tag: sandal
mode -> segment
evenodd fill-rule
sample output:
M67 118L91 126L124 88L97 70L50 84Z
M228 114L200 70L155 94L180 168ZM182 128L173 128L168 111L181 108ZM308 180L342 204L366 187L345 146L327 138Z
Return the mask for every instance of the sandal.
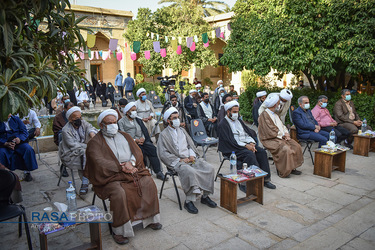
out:
M79 194L82 195L86 195L88 192L88 186L90 185L86 184L82 184L80 188Z

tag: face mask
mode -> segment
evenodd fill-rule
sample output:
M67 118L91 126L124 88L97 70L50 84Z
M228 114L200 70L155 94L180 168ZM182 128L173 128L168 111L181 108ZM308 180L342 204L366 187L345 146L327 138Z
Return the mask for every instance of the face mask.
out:
M145 101L147 98L147 96L145 95L141 97L142 101Z
M209 103L209 99L205 99L203 100L205 103Z
M232 113L231 115L231 119L235 121L238 120L238 113Z
M76 127L80 127L82 123L82 120L81 119L77 119L73 121L73 123Z
M222 98L225 94L226 93L221 93L220 95Z
M310 104L308 103L304 105L304 109L306 110L310 108Z
M89 86L89 84L86 84L86 86Z
M70 102L70 99L67 99L63 102L65 103Z
M327 103L322 103L321 107L324 108L326 108L327 107Z
M109 137L113 137L117 134L118 130L118 125L116 124L108 124L110 125L105 125L103 132L103 134Z
M180 125L180 119L176 119L172 121L172 125L174 128L178 128Z
M83 88L80 88L81 91L83 91Z
M133 119L137 117L137 111L131 111L130 117Z
M346 95L345 98L346 101L350 101L351 99L351 95Z
M112 87L112 85L108 85L108 87Z
M220 88L223 87L222 83L221 85L220 83Z

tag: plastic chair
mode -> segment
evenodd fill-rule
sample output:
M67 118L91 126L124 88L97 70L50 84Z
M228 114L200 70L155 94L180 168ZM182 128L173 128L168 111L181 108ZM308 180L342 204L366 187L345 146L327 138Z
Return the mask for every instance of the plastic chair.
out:
M214 91L210 91L209 94L209 99L210 103L212 103L213 105L214 101L213 99Z
M29 140L30 143L34 143L37 150L37 152L39 160L41 160L39 148L38 141L36 137L33 138Z
M161 101L159 96L155 95L154 97L153 95L152 103L154 108L162 108L165 106L161 104Z
M116 104L118 103L121 98L122 100L122 96L120 92L119 91L115 91L114 94L114 100Z
M103 206L104 209L107 214L108 211L107 207L105 201L106 200L102 200ZM92 205L95 205L95 201L96 197L95 190L94 192L92 203ZM111 223L108 223L109 229L110 234L112 235L113 232L112 229Z
M147 96L147 99L151 101L152 103L155 95L156 95L155 91L151 90L151 92L150 90Z
M10 197L15 186L17 180L15 175L13 172L5 170L0 170L0 178L1 182L0 187L0 222L6 221L14 218L19 217L19 222L18 226L19 232L19 237L23 236L22 235L22 225L23 223L26 232L28 247L28 249L32 249L32 245L25 208L21 205L12 204L10 201Z
M127 92L126 94L126 98L128 101L129 102L134 102L135 100L134 96L132 92Z
M206 161L206 153L210 145L212 145L218 143L218 139L214 138L209 141L207 141L208 136L207 135L206 130L203 123L201 119L193 119L195 120L191 120L190 126L191 130L191 136L193 140L198 146L202 146L203 153L203 157Z
M171 176L174 184L174 186L178 200L180 210L182 210L182 207L180 198L176 182L174 177L179 175L172 169L167 166L167 172L165 174L161 188L160 193L159 199L161 199L164 185L167 177L169 175Z

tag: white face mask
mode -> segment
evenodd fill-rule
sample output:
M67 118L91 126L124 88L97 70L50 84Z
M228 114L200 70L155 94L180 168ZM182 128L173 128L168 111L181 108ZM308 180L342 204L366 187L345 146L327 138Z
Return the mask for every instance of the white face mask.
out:
M137 111L131 111L130 118L135 119L137 116Z
M231 115L231 119L235 121L238 120L238 113L232 113Z
M172 125L175 129L176 128L180 127L180 119L174 119L176 120L172 120Z
M114 137L117 134L118 130L118 125L116 124L108 124L110 125L106 125L104 131L103 129L103 134L110 137Z

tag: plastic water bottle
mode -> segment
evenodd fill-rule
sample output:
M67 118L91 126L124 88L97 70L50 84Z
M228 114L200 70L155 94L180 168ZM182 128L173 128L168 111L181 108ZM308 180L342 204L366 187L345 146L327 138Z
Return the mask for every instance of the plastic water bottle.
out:
M332 141L334 144L336 142L336 138L335 133L333 128L332 130L329 134L329 141Z
M73 186L71 181L68 182L69 187L66 190L67 206L68 206L67 211L69 212L73 212L77 211L76 196L75 190L74 186Z
M231 174L236 174L237 172L237 158L234 151L232 151L232 153L230 157L230 168Z
M367 121L365 117L362 123L362 127L361 130L362 128L362 133L365 133L367 129Z

